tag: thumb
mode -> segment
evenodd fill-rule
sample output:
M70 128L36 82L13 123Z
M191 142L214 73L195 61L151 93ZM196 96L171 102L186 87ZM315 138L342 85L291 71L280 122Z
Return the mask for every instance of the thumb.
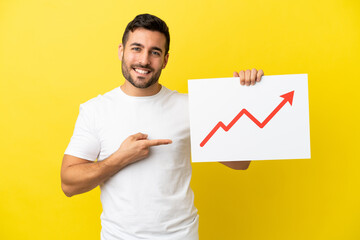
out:
M234 71L233 76L234 77L239 77L239 76L238 72Z

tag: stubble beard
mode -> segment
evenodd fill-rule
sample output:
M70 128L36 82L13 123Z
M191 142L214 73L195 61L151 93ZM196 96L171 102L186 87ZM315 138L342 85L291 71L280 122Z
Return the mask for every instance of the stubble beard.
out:
M147 65L145 66L137 64L138 65L131 65L129 70L123 57L122 62L122 73L125 79L133 85L134 87L144 89L149 87L158 82L158 80L161 74L162 69L161 69L156 72L154 72L154 75L146 82L141 81L135 82L133 78L131 76L130 71L134 68L138 67L139 68L144 68L151 69L152 73L154 70L154 69ZM138 77L138 79L145 79L142 77Z

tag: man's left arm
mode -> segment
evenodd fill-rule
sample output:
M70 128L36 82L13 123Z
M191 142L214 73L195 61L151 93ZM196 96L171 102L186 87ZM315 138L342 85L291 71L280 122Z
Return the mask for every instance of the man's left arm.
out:
M254 68L251 70L242 71L233 73L233 77L240 77L240 84L243 85L249 86L261 81L261 78L264 74L263 70L258 70L258 71ZM224 162L219 162L226 166L233 169L238 170L246 170L249 166L251 161L228 161Z

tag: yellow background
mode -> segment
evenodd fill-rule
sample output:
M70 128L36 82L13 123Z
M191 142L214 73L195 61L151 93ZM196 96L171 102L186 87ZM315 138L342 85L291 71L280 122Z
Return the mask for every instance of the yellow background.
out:
M171 40L169 64L163 72L160 82L171 89L187 93L187 79L225 77L231 77L234 70L262 68L267 75L309 73L309 83L311 143L312 160L268 161L252 162L247 171L235 171L216 163L194 163L192 185L195 195L195 200L200 216L200 236L201 240L254 239L360 239L360 221L359 106L360 3L356 0L305 0L299 1L279 0L263 1L259 0L175 1L117 1L113 0L99 1L2 0L0 4L0 105L1 109L0 220L0 239L99 239L101 206L99 198L99 189L71 198L65 197L60 188L60 167L63 154L72 134L80 103L113 89L123 82L117 51L125 25L137 14L148 12L163 18L170 26Z

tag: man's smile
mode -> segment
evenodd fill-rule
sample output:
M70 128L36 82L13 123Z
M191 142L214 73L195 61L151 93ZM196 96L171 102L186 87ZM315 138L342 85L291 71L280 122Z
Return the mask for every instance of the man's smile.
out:
M147 75L152 72L152 70L147 68L132 67L133 70L137 73L141 75Z

